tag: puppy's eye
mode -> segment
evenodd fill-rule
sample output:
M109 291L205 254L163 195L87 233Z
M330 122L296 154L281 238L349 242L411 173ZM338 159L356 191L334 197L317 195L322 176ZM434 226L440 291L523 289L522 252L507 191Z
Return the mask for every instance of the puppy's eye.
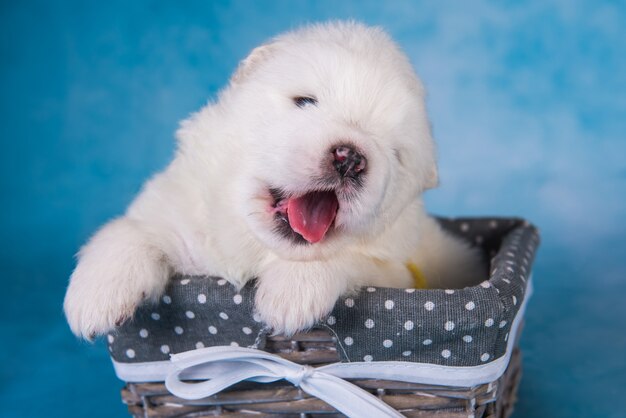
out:
M309 105L317 105L317 101L318 100L313 97L303 96L297 96L292 99L295 105L299 107L299 108L303 108Z

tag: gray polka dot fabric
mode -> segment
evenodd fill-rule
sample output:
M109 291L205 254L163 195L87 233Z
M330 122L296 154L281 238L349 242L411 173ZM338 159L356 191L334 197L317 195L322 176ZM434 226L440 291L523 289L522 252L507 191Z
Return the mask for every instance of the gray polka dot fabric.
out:
M539 240L537 229L522 219L481 218L441 219L440 223L448 230L468 240L482 249L491 270L490 279L466 289L440 289L422 290L367 287L355 296L340 299L331 314L317 325L336 337L341 361L406 361L451 366L473 366L487 363L504 355L511 332L511 326L526 295L529 275ZM239 292L223 279L207 277L175 277L158 305L141 307L133 319L108 336L109 348L113 360L123 363L132 363L168 360L171 354L209 346L224 345L263 348L267 331L254 315L254 284L250 283Z
M198 348L220 345L235 345L246 347L262 344L265 333L263 325L255 319L253 310L254 288L251 283L238 292L224 279L209 277L174 277L165 293L157 305L147 305L139 308L132 319L107 336L111 355L114 360L121 362L143 362L169 360L169 355Z

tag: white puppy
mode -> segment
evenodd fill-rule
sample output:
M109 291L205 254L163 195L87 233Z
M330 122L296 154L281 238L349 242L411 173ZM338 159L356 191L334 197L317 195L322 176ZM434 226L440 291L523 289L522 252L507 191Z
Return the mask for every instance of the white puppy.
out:
M88 338L104 333L129 318L140 303L160 297L172 273L221 276L237 287L257 277L256 309L275 332L289 334L310 327L330 312L339 296L363 286L414 287L407 262L418 266L431 287L460 287L481 280L484 273L479 254L464 243L444 233L433 219L424 214L420 193L438 183L435 154L424 103L424 90L406 57L383 30L351 22L314 25L280 36L254 50L241 64L217 103L209 104L181 124L177 155L167 169L149 181L124 216L105 225L80 251L78 264L72 275L63 307L73 332Z

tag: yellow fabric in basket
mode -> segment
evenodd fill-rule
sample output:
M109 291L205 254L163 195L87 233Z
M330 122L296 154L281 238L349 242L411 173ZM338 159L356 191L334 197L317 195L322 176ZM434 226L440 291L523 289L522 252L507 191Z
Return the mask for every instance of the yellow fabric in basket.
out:
M427 289L428 287L427 283L426 278L422 272L417 265L409 261L406 265L407 268L410 272L413 278L414 287L418 289Z

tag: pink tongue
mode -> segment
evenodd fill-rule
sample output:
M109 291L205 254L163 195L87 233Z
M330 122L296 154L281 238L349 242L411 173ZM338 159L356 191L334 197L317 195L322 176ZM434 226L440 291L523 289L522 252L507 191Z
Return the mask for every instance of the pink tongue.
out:
M323 239L334 219L338 209L338 202L334 192L312 192L297 198L289 198L287 206L288 219L292 229L299 234L310 243L316 243Z

